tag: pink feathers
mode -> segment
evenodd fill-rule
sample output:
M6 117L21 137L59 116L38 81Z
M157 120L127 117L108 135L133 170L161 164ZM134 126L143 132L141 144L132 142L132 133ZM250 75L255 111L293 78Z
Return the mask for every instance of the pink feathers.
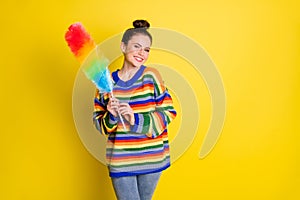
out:
M72 52L75 56L80 62L81 64L91 50L95 48L95 43L92 39L91 37L84 28L81 23L77 22L69 26L68 30L65 35L65 39L67 42Z

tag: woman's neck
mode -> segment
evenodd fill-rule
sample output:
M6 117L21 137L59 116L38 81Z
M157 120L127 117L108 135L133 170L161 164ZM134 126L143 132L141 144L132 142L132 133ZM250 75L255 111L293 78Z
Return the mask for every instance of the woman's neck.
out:
M127 81L131 79L140 68L140 66L138 67L134 67L136 66L129 65L125 63L124 63L120 71L119 70L119 74L118 74L120 78L124 81Z

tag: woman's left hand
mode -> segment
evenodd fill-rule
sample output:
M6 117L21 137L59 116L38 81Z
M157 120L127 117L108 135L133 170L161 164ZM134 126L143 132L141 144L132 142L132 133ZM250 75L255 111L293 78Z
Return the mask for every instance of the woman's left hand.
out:
M119 106L119 113L131 124L129 125L134 125L135 122L134 117L134 113L132 109L128 103L120 103Z

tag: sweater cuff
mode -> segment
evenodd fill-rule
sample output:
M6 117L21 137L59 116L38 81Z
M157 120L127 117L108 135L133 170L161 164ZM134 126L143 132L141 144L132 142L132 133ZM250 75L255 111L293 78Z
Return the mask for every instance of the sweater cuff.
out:
M138 113L134 113L134 117L135 121L134 125L131 125L130 128L131 131L137 133L147 133L149 129L149 116L146 116L142 114Z
M134 118L135 122L134 125L131 125L130 128L132 132L141 132L142 127L140 126L139 125L142 120L143 122L143 116L141 114L135 113L134 114Z
M112 125L113 125L117 124L118 120L118 117L114 117L109 111L108 114L108 123Z

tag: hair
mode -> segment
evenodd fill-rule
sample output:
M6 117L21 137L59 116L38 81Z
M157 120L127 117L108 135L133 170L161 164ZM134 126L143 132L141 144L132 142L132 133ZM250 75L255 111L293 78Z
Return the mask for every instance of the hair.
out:
M152 37L150 33L147 30L150 26L149 22L145 21L147 20L135 20L133 23L133 27L135 28L131 28L127 29L123 35L122 40L120 40L126 44L128 43L128 42L134 35L141 34L145 35L149 37L152 44Z

